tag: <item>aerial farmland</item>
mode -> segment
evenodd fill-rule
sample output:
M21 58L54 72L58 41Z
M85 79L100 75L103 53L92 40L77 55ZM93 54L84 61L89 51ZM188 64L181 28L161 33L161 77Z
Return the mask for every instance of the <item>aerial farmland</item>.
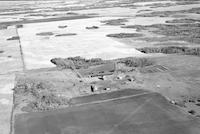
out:
M0 1L0 108L0 134L7 134L200 134L200 21L200 0L194 0L32 0L24 1L20 0L8 1Z

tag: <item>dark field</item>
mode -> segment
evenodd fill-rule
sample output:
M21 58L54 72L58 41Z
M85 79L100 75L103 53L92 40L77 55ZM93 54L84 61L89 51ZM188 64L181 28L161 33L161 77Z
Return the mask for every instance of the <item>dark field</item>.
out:
M38 33L35 35L42 36L50 36L54 34L55 33L49 32L40 32L42 33Z
M74 36L78 34L75 33L68 33L64 34L59 34L55 35L56 37L69 36Z
M13 37L6 39L9 40L19 40L20 37L18 36L13 36Z
M185 10L171 11L155 11L150 13L146 13L135 15L138 17L157 17L155 16L160 17L167 17L179 14L183 15L181 14L194 13L199 14L200 12L200 8L191 8L193 9Z
M121 25L126 25L124 23L129 21L125 19L113 19L111 20L101 21L101 23L104 23L106 25L116 25L114 26Z
M144 40L149 42L160 41L158 42L167 41L184 41L190 43L194 43L198 44L200 42L199 38L200 32L199 26L200 28L200 24L195 22L199 22L199 20L187 19L175 19L171 21L168 21L166 22L171 24L157 24L144 26L140 25L129 25L121 27L123 28L129 28L136 29L136 31L141 32L145 30L152 34L162 35L165 37L147 37L135 36L138 37L142 37L140 38L136 38L139 40ZM142 35L141 33L137 33L138 35ZM179 23L180 22L182 23Z
M15 121L15 134L200 134L200 124L197 120L190 116L186 115L176 107L170 104L165 98L160 95L156 93L149 93L145 94L135 93L131 93L127 90L123 91L130 93L128 97L124 96L120 98L100 103L93 103L80 106L75 106L68 108L60 110L48 112L34 113L21 114L16 116ZM103 95L101 94L96 96L96 98ZM105 98L105 100L109 98Z

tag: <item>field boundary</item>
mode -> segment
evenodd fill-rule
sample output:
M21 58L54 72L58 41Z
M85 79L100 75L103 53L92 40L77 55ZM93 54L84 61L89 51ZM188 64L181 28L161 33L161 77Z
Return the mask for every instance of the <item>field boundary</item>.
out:
M23 69L23 71L26 71L26 67L24 57L23 51L21 43L21 40L18 32L18 28L16 26L16 32L18 37L19 35L19 45L21 58Z

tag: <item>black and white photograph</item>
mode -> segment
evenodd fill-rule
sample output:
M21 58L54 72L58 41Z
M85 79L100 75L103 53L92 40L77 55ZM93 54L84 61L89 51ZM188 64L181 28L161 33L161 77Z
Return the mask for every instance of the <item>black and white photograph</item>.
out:
M0 0L0 134L200 134L200 0Z

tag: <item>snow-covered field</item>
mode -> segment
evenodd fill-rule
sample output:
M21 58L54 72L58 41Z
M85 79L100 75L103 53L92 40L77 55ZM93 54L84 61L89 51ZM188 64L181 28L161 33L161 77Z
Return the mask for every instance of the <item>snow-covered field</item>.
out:
M131 48L122 43L116 41L106 36L107 34L116 33L126 32L127 33L132 33L136 30L127 29L123 29L119 27L105 25L99 21L111 19L118 19L115 17L102 17L96 18L73 20L65 21L28 24L24 26L24 28L19 29L18 34L19 32L22 47L24 55L25 63L27 69L48 67L53 65L49 62L51 58L59 57L82 56L82 57L89 58L97 57L105 59L110 59L131 56L142 56L146 55L138 51L134 48ZM55 35L49 36L39 36L35 34L42 32L53 32ZM77 35L72 36L68 36L54 37L57 34L64 34L67 33L76 33ZM100 29L85 29L91 26L98 26ZM62 29L57 28L63 25L67 25L69 27Z

